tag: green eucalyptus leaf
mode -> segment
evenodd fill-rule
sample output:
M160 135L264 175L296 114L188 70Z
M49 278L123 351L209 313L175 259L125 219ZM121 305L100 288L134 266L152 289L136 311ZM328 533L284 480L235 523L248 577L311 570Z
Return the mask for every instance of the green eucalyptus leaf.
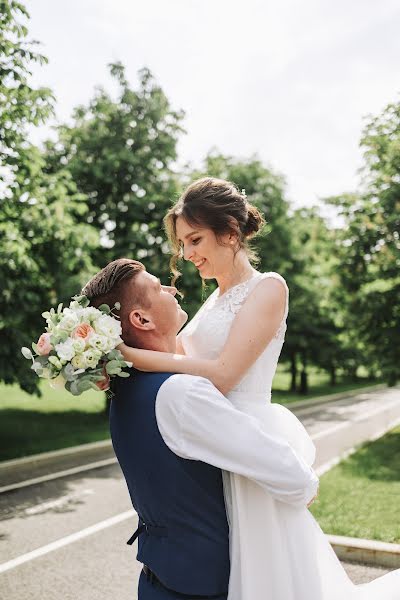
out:
M77 384L77 389L78 389L80 393L82 393L91 389L91 385L90 381L84 380L79 380Z
M113 372L116 368L119 369L120 369L120 362L117 360L110 360L106 365L106 370L107 374L113 374Z
M78 383L79 382L73 381L70 383L70 387L69 391L75 396L77 396L81 394L82 392L79 390Z
M26 347L22 347L21 350L21 352L25 358L30 360L34 358L33 357L32 353L30 349Z
M107 371L110 376L114 375L118 375L121 371L121 368L119 367L114 367Z
M108 304L103 304L99 306L98 309L99 310L104 313L109 314L110 314L111 310Z
M43 356L37 355L34 360L36 362L34 363L38 363L42 366L47 366L48 362L48 356Z

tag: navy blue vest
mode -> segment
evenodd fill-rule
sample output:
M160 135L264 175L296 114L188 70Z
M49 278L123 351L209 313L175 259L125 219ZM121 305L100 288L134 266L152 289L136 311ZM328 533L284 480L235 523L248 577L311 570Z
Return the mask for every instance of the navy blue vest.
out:
M158 428L155 413L155 402L158 391L163 382L170 377L170 373L145 373L133 370L130 379L118 379L114 387L115 395L111 403L110 414L110 427L113 446L127 483L132 503L139 516L139 525L144 524L139 530L137 560L147 565L168 588L189 595L213 595L227 593L230 567L229 560L229 533L224 501L221 470L200 461L182 459L173 453L164 442Z

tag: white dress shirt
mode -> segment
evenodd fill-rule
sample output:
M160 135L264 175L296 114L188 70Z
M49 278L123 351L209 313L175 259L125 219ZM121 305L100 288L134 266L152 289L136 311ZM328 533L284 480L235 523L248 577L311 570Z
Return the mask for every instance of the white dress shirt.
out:
M169 377L161 386L156 397L156 417L159 430L166 445L177 455L185 459L198 460L227 471L241 475L258 483L275 499L292 505L305 507L317 493L319 480L315 473L285 440L275 432L268 433L257 419L235 408L227 398L221 394L209 380L198 376L176 374Z

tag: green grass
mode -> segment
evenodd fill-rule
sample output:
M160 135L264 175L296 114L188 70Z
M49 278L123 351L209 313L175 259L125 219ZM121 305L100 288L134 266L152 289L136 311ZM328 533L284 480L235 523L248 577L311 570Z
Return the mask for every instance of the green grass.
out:
M40 398L31 396L20 390L18 386L0 385L0 460L5 460L89 442L101 440L109 437L108 420L104 413L105 401L105 394L92 391L88 392L78 397L73 396L64 390L52 390L46 381L40 386L44 395Z
M397 427L378 440L364 444L359 450L321 477L319 495L310 509L325 533L360 538L372 539L392 543L400 543L400 427Z
M273 381L272 400L282 404L287 404L301 400L305 400L316 397L343 392L356 389L375 385L382 382L375 379L372 380L365 377L360 377L355 381L350 379L340 378L335 386L331 386L329 375L316 369L310 369L308 378L309 386L309 394L303 395L287 391L290 384L290 375L283 367L279 365Z
M10 386L0 385L0 460L15 458L89 442L105 439L109 437L108 420L104 413L105 398L103 393L89 392L75 398L65 391L54 390L43 380L41 387L44 396L38 398L22 392L18 386ZM289 374L279 365L274 381L273 401L286 403L364 386L368 383L365 379L358 382L342 382L333 388L329 384L329 379L326 374L310 370L310 393L305 397L285 391L289 385Z

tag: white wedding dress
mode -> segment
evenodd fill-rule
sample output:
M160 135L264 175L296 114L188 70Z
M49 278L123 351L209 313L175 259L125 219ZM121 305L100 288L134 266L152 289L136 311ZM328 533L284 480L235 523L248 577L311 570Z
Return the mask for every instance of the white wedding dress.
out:
M230 545L231 567L228 600L400 600L400 569L389 573L367 584L356 585L350 580L320 527L307 508L298 508L275 500L254 482L234 473L223 472L225 500L230 530ZM235 407L260 419L267 430L279 432L311 466L315 458L315 446L300 421L286 407L271 403L271 386L284 340L288 307L288 290L285 280L277 273L255 273L249 280L233 287L220 296L216 289L182 332L181 338L185 354L205 358L217 358L225 343L233 320L248 296L261 279L271 277L279 279L285 286L287 299L285 315L275 336L255 363L228 397ZM224 430L220 435L230 435ZM262 315L254 315L261 320Z

